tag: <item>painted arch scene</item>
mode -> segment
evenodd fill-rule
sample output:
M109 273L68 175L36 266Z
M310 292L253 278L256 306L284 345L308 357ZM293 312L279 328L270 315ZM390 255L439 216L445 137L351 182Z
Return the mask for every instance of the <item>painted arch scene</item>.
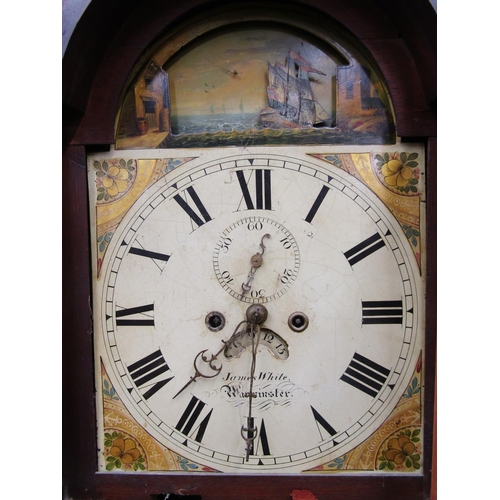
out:
M168 47L159 48L128 88L118 116L116 131L116 149L205 147L286 144L392 144L396 140L394 120L388 95L373 68L353 49L325 43L302 32L293 32L266 25L246 27L220 28L201 36L170 56Z

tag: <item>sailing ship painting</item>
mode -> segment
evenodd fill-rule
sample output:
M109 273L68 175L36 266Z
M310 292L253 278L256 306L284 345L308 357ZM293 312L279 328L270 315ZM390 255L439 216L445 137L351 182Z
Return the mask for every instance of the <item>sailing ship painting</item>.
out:
M387 144L395 142L395 127L388 94L373 67L354 51L325 50L295 35L268 28L261 28L239 31L235 28L207 38L170 61L164 57L168 51L160 49L130 85L121 107L116 130L116 149L209 147L251 145L306 144Z
M326 76L326 74L315 68L298 53L290 49L284 65L277 61L272 65L268 62L268 72L269 84L266 89L268 102L268 106L260 112L260 122L264 127L277 128L299 128L323 125L332 120L330 116L314 97L309 77L310 73Z

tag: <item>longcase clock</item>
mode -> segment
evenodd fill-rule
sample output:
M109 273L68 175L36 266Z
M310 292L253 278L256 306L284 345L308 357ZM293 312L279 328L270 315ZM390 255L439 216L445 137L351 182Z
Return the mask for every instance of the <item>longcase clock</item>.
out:
M74 131L65 153L68 182L74 182L78 205L68 198L68 312L78 310L79 318L68 314L67 360L78 351L78 359L65 367L65 380L76 381L72 425L65 430L67 458L78 450L86 459L65 470L65 489L72 498L162 498L168 494L192 495L196 498L333 498L333 491L346 498L381 498L385 495L428 498L431 490L435 348L434 325L434 118L427 98L433 83L420 78L412 110L405 105L411 89L388 77L397 52L410 75L420 75L411 55L416 39L404 42L361 41L375 24L363 14L324 6L240 4L210 9L200 1L203 11L180 6L183 15L173 24L180 12L160 6L125 20L140 33L154 28L149 45L123 74L114 112L97 108L104 96L103 83L124 56L117 57L119 44L133 44L134 35L120 31L97 72L89 108ZM368 2L366 7L387 30L398 24ZM416 13L414 5L394 16ZM112 116L103 126L98 116ZM423 50L433 56L426 38Z

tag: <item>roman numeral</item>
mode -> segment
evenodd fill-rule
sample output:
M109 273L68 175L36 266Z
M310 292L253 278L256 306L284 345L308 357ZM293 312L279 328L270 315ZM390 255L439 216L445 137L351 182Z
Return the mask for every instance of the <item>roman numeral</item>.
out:
M146 392L142 394L145 399L148 399L168 383L174 376L160 380L155 380L161 375L169 371L170 370L162 354L160 348L158 350L144 357L138 361L126 367L127 368L135 384L139 388L147 388Z
M131 247L129 251L130 254L132 254L161 261L168 262L170 255L160 253L147 250L143 248L137 247Z
M345 372L340 378L343 381L349 384L353 387L360 390L370 396L375 397L381 389L386 381L390 371L386 368L357 353L355 353Z
M194 396L193 395L187 407L183 413L175 428L189 438L196 430L196 434L194 440L201 444L203 438L212 414L212 408L199 424L195 427L206 405L206 404ZM183 443L186 444L187 440Z
M311 409L315 420L318 427L318 430L321 436L321 439L324 440L324 438L320 429L320 426L327 432L329 436L332 436L338 433L315 408L311 406Z
M272 210L271 191L271 170L254 169L253 171L255 182L255 200L253 200L243 171L236 171L236 173L243 196L248 210L259 209Z
M150 315L143 315L147 317L145 318L141 317L137 318L121 319L124 317L138 315L142 315L147 312L154 311L154 304L149 304L141 306L116 310L116 326L154 326L154 319L152 319Z
M379 233L376 233L360 243L344 253L344 254L348 261L351 266L355 264L373 253L386 245Z
M201 201L196 192L192 186L189 186L186 190L190 196L196 207L200 215L195 212L184 198L179 194L175 195L174 199L187 214L198 227L202 226L203 224L212 220L207 210Z
M250 447L250 455L258 455L262 456L267 455L271 455L267 433L265 426L264 420L263 419L256 438L251 442ZM253 430L254 424L254 417L248 418L248 428ZM254 432L251 430L247 431L249 440L254 437ZM262 465L262 462L259 462L259 465ZM260 452L257 451L260 450Z
M323 186L318 195L305 219L306 222L311 223L319 208L330 190L331 189L327 186Z
M362 301L362 324L402 324L403 318L403 309L401 300L397 301Z

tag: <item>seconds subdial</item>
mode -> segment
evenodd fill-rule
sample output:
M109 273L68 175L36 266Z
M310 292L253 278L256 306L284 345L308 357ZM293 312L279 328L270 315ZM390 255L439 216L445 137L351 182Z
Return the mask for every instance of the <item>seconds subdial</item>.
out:
M242 218L231 225L222 232L214 251L213 262L215 274L222 287L233 297L244 302L253 303L265 303L273 300L283 295L290 287L297 277L300 267L300 254L296 240L287 228L274 220L267 217L256 216Z

